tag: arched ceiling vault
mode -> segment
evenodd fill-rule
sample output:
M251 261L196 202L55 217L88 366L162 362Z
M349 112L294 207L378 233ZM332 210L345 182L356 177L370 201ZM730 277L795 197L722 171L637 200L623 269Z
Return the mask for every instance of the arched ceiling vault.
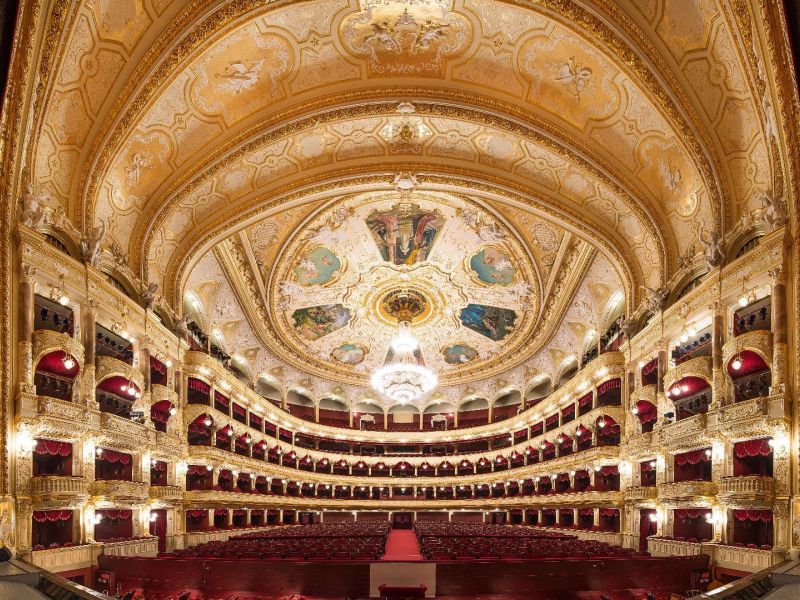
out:
M610 300L622 294L629 314L639 304L642 284L654 288L669 281L682 259L700 250L696 240L702 228L724 234L750 217L765 189L784 195L790 154L775 82L762 8L745 0L708 0L507 2L500 0L319 0L255 3L199 0L86 0L50 13L37 70L39 80L30 120L26 165L36 192L49 195L55 210L84 234L103 221L107 247L146 283L157 283L170 307L180 315L186 295L195 293L203 322L224 324L220 343L252 350L249 373L274 360L264 355L287 350L270 338L272 329L294 344L278 320L279 285L296 281L286 263L317 260L306 242L330 224L360 238L360 247L346 246L335 233L324 259L344 261L320 291L321 297L340 289L352 309L355 277L377 276L395 257L376 236L375 215L393 214L413 230L418 213L428 217L413 238L426 259L394 265L396 274L431 267L447 273L460 307L478 298L510 303L519 318L508 343L480 346L464 365L450 364L444 379L476 381L469 369L533 369L553 376L620 308ZM533 291L514 300L471 268L475 257L504 264L513 257L514 285L522 281ZM294 368L319 373L335 334L294 347ZM401 194L396 181L401 172L415 182ZM339 378L352 384L360 378L354 367ZM531 354L507 358L525 341ZM341 350L345 366L358 352Z

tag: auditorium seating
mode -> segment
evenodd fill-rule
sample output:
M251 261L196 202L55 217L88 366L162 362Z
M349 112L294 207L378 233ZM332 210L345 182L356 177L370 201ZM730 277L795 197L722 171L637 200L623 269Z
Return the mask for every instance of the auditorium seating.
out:
M390 523L381 521L305 525L296 527L276 527L255 533L232 537L226 541L213 541L159 556L207 560L212 559L281 560L378 560L383 556L390 531Z
M431 521L416 521L414 528L421 552L426 559L435 561L485 559L537 559L624 558L650 555L647 553L635 553L632 549L612 546L604 542L577 539L576 537L558 532L550 532L507 525L496 525L483 523Z

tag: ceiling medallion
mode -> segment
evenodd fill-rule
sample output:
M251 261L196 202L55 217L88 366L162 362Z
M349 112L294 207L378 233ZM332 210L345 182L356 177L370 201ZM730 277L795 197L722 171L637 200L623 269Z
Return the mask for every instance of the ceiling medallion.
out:
M438 379L435 373L420 363L415 353L418 347L418 343L411 333L411 325L414 318L423 314L427 307L427 299L421 294L413 290L397 290L387 295L382 303L387 313L398 320L398 333L391 343L391 347L394 352L393 361L374 372L371 379L371 383L374 389L394 402L401 404L413 402L430 391L437 385Z

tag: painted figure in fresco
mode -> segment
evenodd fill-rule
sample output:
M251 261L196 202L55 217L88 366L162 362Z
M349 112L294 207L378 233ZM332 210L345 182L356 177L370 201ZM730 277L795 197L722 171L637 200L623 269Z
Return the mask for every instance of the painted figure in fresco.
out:
M295 322L295 328L302 337L310 341L314 341L345 326L350 320L350 311L339 304L309 307L296 310L292 315Z
M484 336L496 341L503 339L507 334L513 331L515 321L517 316L514 311L507 309L476 304L469 304L466 308L462 309L460 318L464 326Z
M372 215L367 219L367 224L379 249L384 260L397 265L412 265L426 260L430 251L431 247L444 223L444 219L437 214L416 209L406 213L393 208L392 210Z

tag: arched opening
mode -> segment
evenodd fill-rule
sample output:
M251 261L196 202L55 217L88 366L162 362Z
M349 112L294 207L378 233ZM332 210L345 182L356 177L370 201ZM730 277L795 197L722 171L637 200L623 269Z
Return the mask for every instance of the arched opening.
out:
M417 407L406 405L395 405L390 408L388 412L388 431L411 432L420 430L420 424L421 416Z
M482 426L488 424L488 411L489 405L487 400L482 398L478 398L467 401L458 407L458 425L459 429Z
M438 402L425 408L423 414L423 429L426 431L439 431L448 430L453 427L453 420L455 412L455 407L448 402Z
M676 420L680 421L698 414L706 414L711 400L711 391L709 382L699 377L689 376L676 381L665 393L672 401L675 407Z
M621 427L614 419L607 415L602 415L596 419L597 437L597 447L614 446L620 446Z
M101 412L111 414L128 419L132 419L132 407L142 394L138 386L126 378L121 376L113 376L99 382L96 389L96 397Z
M353 427L357 429L364 430L380 431L384 429L384 413L382 408L370 402L363 401L356 404L353 408Z
M187 432L187 441L190 446L211 446L211 428L214 422L212 417L207 414L201 414L193 422L188 425Z
M573 378L577 374L578 370L578 364L576 359L572 357L564 368L558 380L558 388L565 384Z
M542 376L533 382L526 395L526 407L530 408L536 405L549 396L552 392L552 383L549 377L545 376Z
M153 404L151 408L151 412L150 416L156 431L167 432L167 427L171 416L177 413L177 408L172 405L172 403L167 400L163 400Z
M259 395L268 400L273 404L277 406L281 406L281 393L276 387L263 378L259 378L255 384L255 390Z
M771 296L767 296L746 305L736 310L733 316L734 330L733 332L735 337L754 331L764 330L771 331Z
M95 348L97 356L104 356L116 359L129 365L133 365L134 349L130 341L106 328L99 324L96 324L96 344Z
M41 358L36 366L34 377L34 382L37 395L50 397L71 402L75 391L74 384L80 370L80 366L75 358L61 350L48 353Z
M313 401L305 395L296 391L290 391L287 395L287 408L291 415L313 422L315 414Z
M515 390L502 396L496 400L493 405L493 422L501 421L516 415L521 411L522 399L520 392Z
M342 400L335 398L323 398L319 404L319 423L325 425L335 427L346 428L350 428L349 406Z
M639 423L640 433L648 433L652 432L658 418L657 407L651 403L647 401L640 400L633 406L632 411Z

